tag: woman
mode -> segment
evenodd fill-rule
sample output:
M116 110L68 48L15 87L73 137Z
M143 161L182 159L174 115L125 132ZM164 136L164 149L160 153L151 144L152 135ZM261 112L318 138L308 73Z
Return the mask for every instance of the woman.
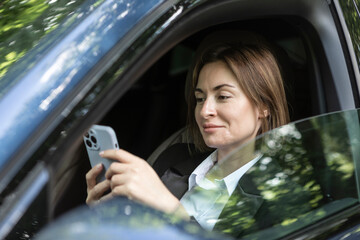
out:
M241 145L253 139L260 134L287 123L289 119L286 99L282 80L279 68L274 56L264 44L257 41L256 45L230 44L222 44L204 50L194 68L191 86L195 93L188 98L189 106L189 116L194 111L195 117L189 119L189 128L194 139L195 147L198 151L205 151L211 148L216 150L198 166L190 176L188 189L194 188L193 191L181 198L181 203L185 208L188 214L194 217L201 226L209 230L214 229L215 225L224 219L219 219L233 192L237 187L238 182L245 172L257 162L259 156L254 155L254 144L249 144L240 150L241 156L237 155L231 159L226 157ZM215 163L217 167L209 175L209 171Z
M189 134L194 141L196 150L200 152L217 149L211 156L211 163L221 163L228 154L240 145L254 138L258 135L288 122L288 110L280 71L274 56L266 46L259 42L254 45L223 44L206 49L197 59L193 73L191 85L191 93L188 100L189 106ZM160 179L154 170L143 160L123 150L108 150L101 153L102 157L119 161L112 164L106 174L106 180L96 185L96 176L102 171L102 165L96 166L86 174L88 196L86 202L90 204L107 199L115 195L125 196L165 212L170 213L182 207L179 199L172 194ZM200 166L203 173L207 172L212 166L207 158ZM103 195L108 189L112 189L110 193Z

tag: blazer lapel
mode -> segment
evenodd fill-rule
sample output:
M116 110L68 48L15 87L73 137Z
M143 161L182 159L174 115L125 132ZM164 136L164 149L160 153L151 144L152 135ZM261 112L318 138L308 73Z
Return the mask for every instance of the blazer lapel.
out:
M156 161L153 167L158 174L165 185L170 191L173 194L179 199L183 196L188 189L188 179L190 175L194 170L211 152L200 153L196 153L194 149L195 149L193 144L178 143L173 145L164 151L159 157ZM190 149L195 153L191 154L189 150Z
M246 173L240 180L235 190L229 199L221 213L219 217L218 221L214 227L214 230L227 233L233 236L237 236L250 227L255 221L255 216L258 211L262 205L263 201L263 198L260 194L260 192L253 183L251 173Z
M168 189L176 198L181 199L181 198L185 193L188 189L188 182L189 174L184 174L180 172L175 168L171 168L167 170L166 170L164 174L161 178L164 184Z

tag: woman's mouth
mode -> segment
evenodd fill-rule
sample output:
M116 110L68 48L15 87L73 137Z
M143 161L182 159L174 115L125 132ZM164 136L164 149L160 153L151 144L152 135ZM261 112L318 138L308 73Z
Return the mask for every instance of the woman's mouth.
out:
M220 128L222 128L222 126L214 124L204 124L203 127L203 131L206 133L210 133L214 132Z

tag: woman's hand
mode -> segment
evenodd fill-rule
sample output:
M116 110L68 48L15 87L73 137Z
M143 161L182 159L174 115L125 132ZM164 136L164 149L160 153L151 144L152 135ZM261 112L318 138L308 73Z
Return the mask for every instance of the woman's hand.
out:
M109 181L111 189L113 195L122 195L162 211L169 213L174 212L180 204L179 200L167 189L151 166L144 160L124 150L112 150L108 150L100 153L101 157L119 161L111 164L110 167L106 173L106 178Z
M105 200L112 197L111 193L107 194L108 195L103 196L106 191L110 189L110 181L108 180L107 179L97 184L96 181L97 176L101 173L103 169L103 164L99 164L95 166L86 174L87 191L87 195L86 204L91 205L98 203L103 200Z

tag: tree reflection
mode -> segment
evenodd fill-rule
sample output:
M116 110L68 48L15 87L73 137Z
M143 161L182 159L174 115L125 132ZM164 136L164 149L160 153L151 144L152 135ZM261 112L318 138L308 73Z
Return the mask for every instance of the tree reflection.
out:
M76 1L68 0L5 0L0 3L0 89L9 84L11 84L1 79L12 65L20 59L31 49L38 44L43 37L57 28L64 18L73 15L75 11L85 0L78 0ZM103 2L100 0L96 2Z
M240 180L237 188L230 198L221 214L215 230L227 233L237 237L250 236L256 239L263 239L265 234L270 234L275 237L279 237L313 223L357 202L357 192L354 173L353 150L359 148L358 112L354 110L349 112L338 113L317 117L305 121L287 125L266 134L255 142L255 153L261 152L262 157ZM234 161L237 157L240 162L244 161L243 156L250 156L248 152L250 148L244 147L230 157ZM249 157L248 161L253 158Z

